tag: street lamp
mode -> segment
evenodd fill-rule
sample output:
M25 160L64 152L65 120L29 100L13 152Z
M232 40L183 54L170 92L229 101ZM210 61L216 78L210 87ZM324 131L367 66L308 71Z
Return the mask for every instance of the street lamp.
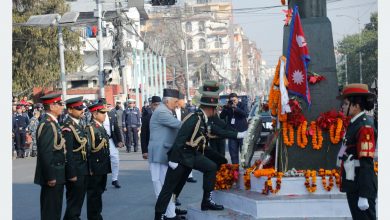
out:
M62 17L58 14L54 14L36 15L30 17L25 23L15 24L21 26L41 27L43 28L57 26L58 28L58 41L60 60L60 70L62 89L62 94L64 101L66 98L66 84L65 73L64 50L64 45L62 31L62 26L69 24L75 23L79 16L79 12L67 12Z
M347 15L336 15L336 17L346 17L352 19L353 21L357 21L358 26L359 46L359 69L360 79L360 83L363 83L362 70L362 62L361 45L362 47L361 42L361 35L362 33L360 27L360 20L358 16L357 18Z

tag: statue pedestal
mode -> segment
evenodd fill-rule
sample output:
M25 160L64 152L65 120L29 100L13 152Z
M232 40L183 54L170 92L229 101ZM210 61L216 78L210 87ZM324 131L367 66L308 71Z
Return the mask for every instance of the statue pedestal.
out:
M265 195L261 194L265 182L267 178L257 178L251 175L251 190L244 190L243 171L241 171L239 180L234 189L213 192L212 197L216 203L224 205L225 210L221 211L200 211L200 204L193 204L188 207L187 219L191 220L202 219L208 220L237 219L253 220L258 219L352 219L345 194L340 192L335 184L330 192L324 190L321 181L321 177L317 177L317 190L313 193L309 193L304 186L305 177L286 177L282 178L281 190L276 194ZM274 187L276 186L275 182L277 178L273 178Z

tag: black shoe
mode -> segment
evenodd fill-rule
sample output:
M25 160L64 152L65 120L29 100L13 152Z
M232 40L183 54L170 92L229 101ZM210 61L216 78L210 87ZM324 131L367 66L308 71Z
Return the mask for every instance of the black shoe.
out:
M112 185L116 188L121 188L121 186L120 186L118 181L116 180L117 181L112 181Z
M128 149L126 149L126 152L129 153L131 151Z
M175 205L177 206L181 206L181 203L178 198L176 198Z
M176 215L186 215L187 214L187 210L182 209L184 210L177 208L175 208L175 211Z
M175 217L169 218L164 216L164 220L185 220L186 219L185 216L181 216L177 215Z
M34 149L31 153L31 157L35 157L36 155L36 151Z
M204 193L201 205L201 209L202 211L209 210L222 210L224 209L223 205L219 205L214 202L211 197L211 192L204 192Z
M198 181L192 177L189 177L187 180L187 182L195 183Z

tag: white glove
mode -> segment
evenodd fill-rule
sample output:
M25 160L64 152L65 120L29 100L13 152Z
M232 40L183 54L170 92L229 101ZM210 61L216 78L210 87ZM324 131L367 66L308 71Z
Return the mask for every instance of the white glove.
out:
M173 169L173 170L177 168L178 164L178 163L173 162L169 161L168 163L169 167Z
M245 132L238 132L237 137L237 139L242 139L246 137L247 135L247 131L243 131Z
M359 209L363 211L367 210L369 207L368 199L363 197L359 197L358 204Z
M346 175L346 179L349 180L353 181L355 176L355 167L354 160L352 158L353 154L349 155L347 159L345 160L343 164L345 171Z

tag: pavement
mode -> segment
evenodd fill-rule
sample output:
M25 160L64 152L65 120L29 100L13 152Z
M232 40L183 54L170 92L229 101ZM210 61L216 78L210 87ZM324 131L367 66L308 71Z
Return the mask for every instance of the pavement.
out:
M123 147L120 151L120 162L119 181L122 188L118 189L114 188L111 184L111 175L108 175L107 188L103 195L103 210L102 214L104 219L117 220L150 220L154 218L154 208L156 200L147 161L142 158L141 152L133 152L127 153ZM40 186L33 183L36 164L36 157L30 157L22 159L13 159L12 166L13 171L12 176L13 191L12 200L12 212L14 220L35 220L40 219L40 206L39 202L40 194ZM179 208L186 210L189 204L200 202L203 194L202 187L202 173L193 170L194 179L198 180L196 184L187 182L179 198L182 204ZM86 200L83 206L81 219L87 219L86 214ZM65 211L65 194L64 197L62 215Z

